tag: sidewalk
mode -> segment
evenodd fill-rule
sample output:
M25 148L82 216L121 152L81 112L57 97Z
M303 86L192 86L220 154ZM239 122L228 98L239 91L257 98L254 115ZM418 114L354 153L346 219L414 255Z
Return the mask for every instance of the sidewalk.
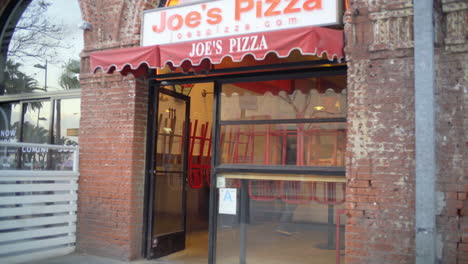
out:
M140 260L128 262L126 261L121 261L108 258L100 257L92 255L74 253L69 255L41 260L42 261L28 262L31 264L171 264L166 261L150 260L152 261L144 260Z

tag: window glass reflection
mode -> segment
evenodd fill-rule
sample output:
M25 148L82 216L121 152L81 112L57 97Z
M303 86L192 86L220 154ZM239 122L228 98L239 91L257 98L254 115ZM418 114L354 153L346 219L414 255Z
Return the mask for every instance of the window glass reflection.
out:
M231 174L229 175L218 175L218 182L224 182L226 188L219 188L217 193L219 197L216 248L216 263L224 264L233 263L292 263L303 264L310 263L327 264L340 262L344 264L344 238L346 218L344 212L345 192L345 180L338 177L332 179L321 176L308 176L298 177L281 175ZM231 210L226 210L231 206L236 206ZM227 189L231 193L226 197Z
M45 144L50 142L50 131L51 105L50 101L34 101L32 102L23 103L23 114L24 112L23 120L24 120L22 128L22 142ZM20 168L34 170L43 170L48 168L50 159L49 150L46 148L32 146L21 147L21 160Z
M304 123L300 124L259 124L237 125L221 125L220 148L221 164L277 165L316 166L336 166L340 167L344 166L344 157L346 137L345 123Z
M31 101L20 103L17 102L0 104L0 141L15 142L34 143L32 144L26 144L20 147L5 146L0 148L0 169L15 169L38 170L52 169L53 170L72 170L74 161L73 151L62 149L50 149L44 146L34 144L38 144L50 143L60 145L78 145L78 136L80 117L80 98L72 99L58 99L51 101ZM52 104L54 104L53 118L51 110ZM53 133L49 130L53 122Z
M83 39L82 32L77 26L81 20L81 13L79 8L78 1L69 1L33 0L19 20L12 37L8 50L7 61L4 71L5 77L4 89L0 94L36 93L41 92L66 90L79 88L80 59L79 54L83 48Z
M17 142L20 137L20 110L20 103L6 103L4 104L0 104L0 142ZM1 147L0 150L0 169L12 169L16 167L17 161L17 148Z
M221 120L228 120L280 119L313 118L333 118L346 117L346 76L332 76L327 77L285 80L262 81L242 83L224 84L222 88L221 107Z
M78 138L80 118L80 98L75 98L73 99L64 99L55 101L55 113L56 111L54 126L54 144L63 145L78 145Z
M23 103L24 118L23 129L23 137L22 141L32 143L46 143L50 142L50 130L49 132L50 121L51 113L50 115L51 105L50 101L34 101L34 102Z
M0 104L0 141L15 142L19 140L19 135L20 109L20 103L6 103L4 104Z

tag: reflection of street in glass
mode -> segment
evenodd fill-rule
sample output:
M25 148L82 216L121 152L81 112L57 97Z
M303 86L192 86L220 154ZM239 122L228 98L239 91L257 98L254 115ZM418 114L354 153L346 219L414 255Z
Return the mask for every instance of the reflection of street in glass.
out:
M65 161L62 165L62 170L72 170L73 166L73 160L69 159Z
M83 47L83 32L75 26L81 22L81 18L78 1L32 1L21 17L11 39L8 51L6 70L5 94L11 94L67 90L79 88L80 59L79 54ZM16 83L24 83L20 86Z

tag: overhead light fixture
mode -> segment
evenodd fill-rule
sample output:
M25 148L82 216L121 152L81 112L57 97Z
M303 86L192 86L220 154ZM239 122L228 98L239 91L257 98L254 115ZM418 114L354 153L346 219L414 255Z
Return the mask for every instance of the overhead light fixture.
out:
M315 106L314 109L318 111L321 111L325 109L325 107L323 106Z

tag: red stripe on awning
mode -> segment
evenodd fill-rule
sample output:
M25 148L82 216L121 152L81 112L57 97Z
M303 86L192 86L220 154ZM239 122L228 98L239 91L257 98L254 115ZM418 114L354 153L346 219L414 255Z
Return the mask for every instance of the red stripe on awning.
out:
M198 66L204 68L210 64L220 64L224 58L229 57L235 62L240 62L245 56L250 55L257 60L263 60L270 53L274 53L280 58L288 57L293 50L298 50L304 55L327 56L330 61L336 59L340 61L344 58L343 48L344 46L343 31L317 27L305 27L250 34L189 42L143 47L117 49L91 53L91 66L94 72L98 69L111 73L116 70L124 74L131 72L135 75L139 75L145 72L149 68L162 68L167 64L172 67L180 67L185 70ZM198 47L199 54L193 54L193 47Z
M100 69L108 73L112 73L116 70L124 74L131 72L135 75L139 75L144 72L149 68L154 68L161 67L159 45L154 46L113 49L98 52L94 52L90 54L91 67L95 73L99 69Z

